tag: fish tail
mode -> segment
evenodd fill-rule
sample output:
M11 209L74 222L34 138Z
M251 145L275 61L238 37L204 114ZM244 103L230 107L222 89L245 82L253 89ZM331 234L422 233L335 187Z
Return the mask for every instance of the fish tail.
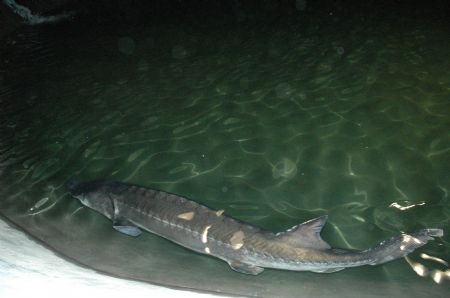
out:
M430 240L432 240L436 237L443 237L443 229L423 229L416 232L407 234L403 234L391 238L378 244L377 246L361 252L363 254L367 254L372 261L368 264L373 265L382 264L405 256L424 245Z

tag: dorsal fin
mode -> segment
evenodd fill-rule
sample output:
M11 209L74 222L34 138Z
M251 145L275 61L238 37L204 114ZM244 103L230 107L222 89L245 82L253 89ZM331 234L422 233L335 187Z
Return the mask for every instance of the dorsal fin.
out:
M327 243L321 239L320 233L323 227L327 220L327 216L324 215L295 226L287 230L287 231L276 234L277 238L281 241L287 242L294 246L299 247L304 247L322 250L330 249L331 248L328 243Z

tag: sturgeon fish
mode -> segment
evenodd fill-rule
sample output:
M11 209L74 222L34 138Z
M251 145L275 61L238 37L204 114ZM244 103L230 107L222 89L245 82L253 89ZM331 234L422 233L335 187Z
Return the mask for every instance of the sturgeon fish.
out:
M119 182L91 181L82 183L71 181L67 185L68 191L84 205L98 212L112 220L114 228L118 231L131 236L141 235L141 229L158 235L187 248L197 252L210 255L226 261L232 269L238 272L255 275L259 274L266 268L325 273L335 272L350 267L382 264L395 259L403 257L425 244L434 237L443 237L443 229L423 229L413 233L399 235L366 250L356 250L334 249L321 238L320 233L328 217L322 216L310 220L279 233L273 233L245 223L224 215L224 210L214 210L183 197L163 191L146 188L136 185Z

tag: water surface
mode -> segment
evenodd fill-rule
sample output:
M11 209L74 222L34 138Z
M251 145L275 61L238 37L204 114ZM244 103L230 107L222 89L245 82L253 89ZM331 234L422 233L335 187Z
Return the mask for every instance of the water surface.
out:
M0 153L0 212L35 236L69 257L96 269L117 275L160 284L251 296L291 296L301 291L304 295L329 296L338 288L345 296L407 295L411 297L444 297L448 289L448 279L437 284L432 278L438 270L448 272L448 267L422 258L423 253L449 261L450 117L450 42L447 31L418 26L405 28L368 22L345 30L326 23L283 27L237 25L213 28L198 26L173 27L160 25L126 28L61 26L24 28L2 39L0 85L1 116ZM426 227L444 229L445 235L411 255L411 264L423 263L430 272L426 277L418 276L404 259L381 266L356 268L329 275L268 270L258 277L236 274L222 261L194 253L146 232L136 240L115 232L108 220L85 208L67 194L63 184L70 178L85 180L101 178L128 182L176 193L217 209L224 209L226 214L272 231L280 231L317 216L328 214L329 220L322 237L333 246L360 249L369 247L393 235Z

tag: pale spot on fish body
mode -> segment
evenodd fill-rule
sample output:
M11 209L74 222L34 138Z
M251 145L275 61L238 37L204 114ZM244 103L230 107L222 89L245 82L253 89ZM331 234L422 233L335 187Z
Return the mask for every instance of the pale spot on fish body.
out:
M204 230L203 229L202 238L201 236L202 243L207 243L207 239L208 231L211 227L211 225L207 225L209 226L206 226Z
M236 250L240 249L244 244L244 241L245 235L243 231L239 230L240 231L235 232L231 238L230 237L230 242L232 246L233 249Z
M188 221L193 219L195 214L194 212L187 212L185 213L179 214L177 217L184 220L188 220Z

